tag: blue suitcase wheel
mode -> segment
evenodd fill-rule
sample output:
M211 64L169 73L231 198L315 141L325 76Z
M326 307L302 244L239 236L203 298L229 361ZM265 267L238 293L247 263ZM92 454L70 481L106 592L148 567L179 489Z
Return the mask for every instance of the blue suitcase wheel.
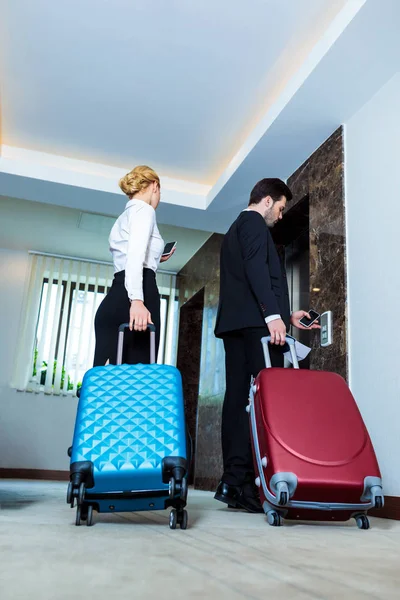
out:
M89 527L93 525L93 506L91 505L89 505L87 510L87 514L86 525L89 526Z
M176 509L172 509L170 513L169 519L169 523L170 529L176 529L177 523L177 513Z
M80 526L85 520L87 526L92 526L93 522L93 506L91 505L78 505L77 507L76 518L76 523L75 521L76 526Z
M182 530L186 530L187 529L188 519L188 514L186 510L183 510L180 520L180 527Z
M74 506L74 502L73 489L72 482L69 482L67 490L67 499L66 497L67 502L71 507L72 509Z
M185 476L182 480L181 487L181 499L185 501L186 503L188 492L188 484L187 479Z
M172 509L170 513L169 523L170 529L176 529L178 523L182 530L187 529L188 519L188 514L186 510L176 509Z
M80 485L78 495L78 505L80 505L83 503L85 495L85 484L82 482Z
M175 494L175 487L176 489L175 481L174 477L171 477L169 481L169 496L171 499L174 498Z

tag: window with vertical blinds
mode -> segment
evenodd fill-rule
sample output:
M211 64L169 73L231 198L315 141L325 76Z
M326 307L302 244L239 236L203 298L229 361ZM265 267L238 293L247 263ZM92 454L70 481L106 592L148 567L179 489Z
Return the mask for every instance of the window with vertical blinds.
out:
M112 283L113 269L111 265L76 259L31 253L30 258L30 269L21 322L21 328L12 386L21 391L40 392L57 395L75 395L81 384L84 373L92 366L95 346L94 319L98 307ZM157 279L161 297L161 320L160 343L158 363L175 364L178 309L175 286L176 276L158 272Z

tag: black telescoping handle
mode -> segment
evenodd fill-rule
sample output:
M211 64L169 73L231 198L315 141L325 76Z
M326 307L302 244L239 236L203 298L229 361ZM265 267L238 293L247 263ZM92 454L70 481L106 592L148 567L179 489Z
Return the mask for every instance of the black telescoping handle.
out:
M289 335L286 335L286 342L289 346L290 351L292 359L293 366L295 369L299 369L299 365L295 345L296 341L295 338ZM266 366L266 368L271 368L271 360L269 352L269 344L271 340L271 335L264 337L261 340Z
M129 328L129 323L124 323L119 326L118 342L117 349L117 365L122 364L123 344L125 329ZM147 328L150 332L150 363L153 364L156 362L155 351L155 338L156 328L154 324L148 324Z

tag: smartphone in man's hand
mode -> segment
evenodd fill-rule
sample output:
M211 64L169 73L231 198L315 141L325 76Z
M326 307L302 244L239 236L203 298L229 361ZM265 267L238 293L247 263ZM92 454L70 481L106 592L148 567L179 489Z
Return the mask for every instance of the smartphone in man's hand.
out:
M309 316L310 314L310 320L309 318L305 316L300 319L300 324L307 328L311 327L319 318L320 316L321 315L312 309L308 311Z

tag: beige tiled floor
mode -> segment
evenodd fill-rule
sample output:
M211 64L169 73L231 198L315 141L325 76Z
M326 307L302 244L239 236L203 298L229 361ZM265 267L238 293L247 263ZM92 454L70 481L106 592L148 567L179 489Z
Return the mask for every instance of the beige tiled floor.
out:
M359 531L353 523L342 525L317 525L287 524L279 529L268 526L263 515L251 515L225 509L207 493L192 491L189 498L190 528L186 531L170 531L167 512L105 515L95 515L96 525L91 528L74 526L75 513L65 503L66 484L0 480L0 600L93 600L116 600L161 598L165 600L186 598L293 600L319 599L358 600L400 598L400 523L371 518L372 528L368 531Z

